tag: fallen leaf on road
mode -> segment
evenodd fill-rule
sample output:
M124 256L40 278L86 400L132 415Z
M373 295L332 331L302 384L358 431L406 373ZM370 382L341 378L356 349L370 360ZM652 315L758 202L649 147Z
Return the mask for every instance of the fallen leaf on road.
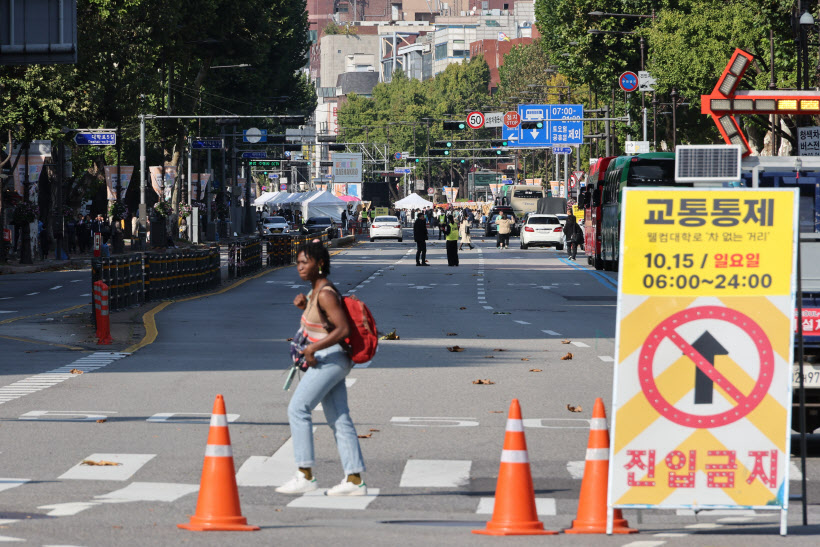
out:
M492 410L494 411L489 411L489 413L502 413L505 411L499 410Z
M487 379L477 379L479 380L475 380L471 383L478 385L491 385L495 384L495 382L491 380Z
M461 307L458 309L462 310L466 310L468 308L464 307Z
M571 342L571 341L566 339L561 341L562 344L570 344Z
M560 358L562 360L570 360L573 358L573 354L570 352L568 352L568 353Z
M369 429L370 432L380 432L380 430L378 429Z
M461 346L455 345L457 346L447 347L446 348L447 350L451 352L463 352L464 350L464 348L459 347Z
M286 339L288 340L286 341L290 341L289 342L293 340L293 338L291 337Z
M541 369L529 369L529 372L540 372L543 370Z
M80 465L97 466L117 466L122 465L121 463L108 461L104 460L95 461L91 460L83 460Z
M506 312L496 311L492 313L498 315L509 315L510 313L511 312Z
M456 336L459 334L452 332L448 333L447 332L447 336Z
M96 423L104 423L108 420L104 419L100 419L96 420Z
M398 340L400 339L399 335L396 334L396 329L394 329L394 330L387 334L384 335L379 339L384 340Z
M498 352L502 352L506 351L505 349L495 348L497 349L493 349L493 351Z
M571 412L576 413L582 412L582 407L580 406L573 406L569 404L567 404L567 410Z
M494 358L494 356L492 355L486 355L488 356L484 356L484 358Z
M531 359L527 358L521 358L522 361L528 361Z
M362 439L367 438L372 438L372 433L367 433L369 434L364 434L358 435L358 438Z
M83 371L79 370L75 368L75 369L70 370L70 373L73 374L83 374Z

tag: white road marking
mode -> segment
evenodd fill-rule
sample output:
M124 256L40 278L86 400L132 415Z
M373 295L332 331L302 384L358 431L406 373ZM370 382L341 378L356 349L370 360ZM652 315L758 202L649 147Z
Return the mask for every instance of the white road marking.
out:
M280 486L292 479L296 468L293 452L293 440L289 437L272 456L250 456L242 465L236 475L237 486ZM314 434L318 427L313 427Z
M586 348L590 347L589 345L583 342L573 341L572 340L572 345L582 348Z
M289 503L286 507L303 508L334 509L351 510L365 510L369 504L376 499L380 490L373 488L368 488L368 495L364 496L325 496L326 489L321 489L305 494Z
M0 300L4 300L13 299L13 297L0 297Z
M81 294L80 297L87 297L92 295L89 293L84 293L86 294Z
M17 311L11 310L0 310L0 314L6 314L17 313Z
M97 461L103 460L122 464L115 466L92 466L79 463L57 478L63 480L71 479L78 480L111 480L126 481L144 465L157 455L155 454L130 454L94 453L83 459Z
M543 333L553 336L561 336L561 334L557 332L550 330L542 330Z
M492 310L494 308L491 306L483 306L484 309L488 310Z
M62 288L62 286L60 285L56 285L58 286L55 286L49 289L50 290L56 290Z
M653 536L658 537L675 538L686 537L690 535L691 534L681 533L656 533L658 534L653 534Z
M573 479L579 480L583 479L586 461L582 460L580 461L569 461L566 466L568 472Z
M0 492L14 488L26 483L32 479L3 478L0 478Z
M532 324L530 323L525 321L519 320L515 320L513 321L519 324L526 325Z
M469 482L471 465L471 460L407 460L400 481L400 487L420 488L425 487L456 487L465 485Z
M690 529L712 529L721 528L722 526L721 524L713 523L697 523L695 524L686 525L685 528ZM625 547L627 546L622 546Z
M123 488L106 494L100 495L94 497L95 501L106 503L115 503L141 501L150 501L173 502L184 496L199 491L199 485L193 484L163 483L147 482L134 482Z
M620 547L659 547L667 542L663 541L642 540L640 541L634 541L623 545Z
M205 424L210 423L210 417L213 415L209 413L187 413L169 412L167 413L156 413L147 419L146 422L159 423L175 423L198 424ZM226 414L227 423L235 422L241 415L238 414Z
M74 283L85 281L82 279L76 279L69 282Z
M718 523L740 523L753 521L755 517L727 517L718 519L717 520Z
M31 296L39 294L39 292L32 292L34 293L30 293L25 296Z
M800 466L798 464L799 460L797 461L791 461L789 469L789 481L795 481L802 480L802 474Z
M557 514L556 509L556 500L553 498L535 498L536 508L537 515L548 516L554 516ZM492 514L493 512L495 499L491 497L481 497L475 514Z
M601 361L606 362L613 362L614 360L615 359L611 356L598 356Z
M69 503L54 504L50 505L38 506L38 509L50 509L52 510L45 515L54 517L69 516L75 515L91 507L99 505L99 503L89 502L67 502Z

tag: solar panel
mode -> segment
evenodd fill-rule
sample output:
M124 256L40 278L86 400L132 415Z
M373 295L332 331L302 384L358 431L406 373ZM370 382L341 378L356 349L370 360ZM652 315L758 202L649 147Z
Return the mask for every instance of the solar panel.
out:
M681 145L676 148L675 165L675 182L724 182L739 181L741 177L741 147L737 145Z

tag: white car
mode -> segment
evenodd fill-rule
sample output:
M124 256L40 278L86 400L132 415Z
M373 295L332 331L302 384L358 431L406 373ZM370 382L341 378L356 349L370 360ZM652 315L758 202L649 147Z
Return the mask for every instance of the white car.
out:
M397 238L398 242L402 242L403 235L400 220L395 216L376 216L370 226L369 238L372 243L377 238Z
M526 249L532 246L552 246L559 250L564 249L563 232L563 225L557 215L551 214L531 214L527 218L521 229L520 236L520 249Z
M276 216L272 217L265 217L262 221L262 234L265 235L282 234L289 233L289 225L286 219L280 216Z

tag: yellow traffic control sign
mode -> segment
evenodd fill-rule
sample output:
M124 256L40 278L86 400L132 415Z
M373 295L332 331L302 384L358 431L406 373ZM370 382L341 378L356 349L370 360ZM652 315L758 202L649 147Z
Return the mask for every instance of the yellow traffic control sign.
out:
M693 189L626 188L621 211L621 265L619 284L613 399L613 416L608 499L610 522L613 508L752 508L781 510L781 533L785 534L788 487L792 360L798 207L798 193L791 189Z

